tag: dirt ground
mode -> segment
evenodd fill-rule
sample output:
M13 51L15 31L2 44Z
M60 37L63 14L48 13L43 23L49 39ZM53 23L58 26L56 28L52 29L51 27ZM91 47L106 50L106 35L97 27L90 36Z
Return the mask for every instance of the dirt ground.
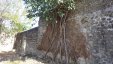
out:
M44 59L36 57L32 56L34 57L30 56L31 57L27 56L20 56L17 54L15 53L17 52L13 52L12 51L8 52L4 52L0 53L0 64L56 64L49 59Z

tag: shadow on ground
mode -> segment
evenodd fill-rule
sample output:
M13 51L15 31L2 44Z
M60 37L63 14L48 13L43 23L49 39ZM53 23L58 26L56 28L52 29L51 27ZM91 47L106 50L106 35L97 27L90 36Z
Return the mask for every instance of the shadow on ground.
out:
M0 64L56 64L49 58L40 58L34 55L29 54L22 56L18 54L15 52L9 51L11 52L4 52L0 53Z

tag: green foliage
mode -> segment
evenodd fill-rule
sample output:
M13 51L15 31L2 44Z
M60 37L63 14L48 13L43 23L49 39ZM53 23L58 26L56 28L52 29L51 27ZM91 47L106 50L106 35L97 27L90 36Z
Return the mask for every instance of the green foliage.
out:
M50 21L51 19L51 21L59 19L56 17L62 17L66 14L65 13L75 9L75 0L24 0L27 5L26 6L27 9L29 14L27 16L30 18L38 16L46 20L46 21Z
M20 15L16 14L5 13L1 16L4 17L6 19L11 21L12 26L12 30L10 32L12 33L17 32L21 32L25 30L26 28L24 27L28 27L26 25L21 22L20 23L19 16ZM5 33L7 28L6 27L2 27L5 29ZM8 30L7 29L7 31L8 31Z
M12 0L3 0L3 2L0 2L0 9L1 7L0 14L0 19L1 19L3 20L0 20L1 24L0 24L0 30L3 32L5 32L9 34L14 34L18 32L22 32L23 31L31 28L32 27L28 26L28 22L30 21L32 21L27 18L26 17L27 12L26 11L24 8L23 4L21 3L24 1L20 0L16 0L18 1ZM11 23L11 26L7 27L5 26L8 24L4 25L6 24L2 24L3 23Z

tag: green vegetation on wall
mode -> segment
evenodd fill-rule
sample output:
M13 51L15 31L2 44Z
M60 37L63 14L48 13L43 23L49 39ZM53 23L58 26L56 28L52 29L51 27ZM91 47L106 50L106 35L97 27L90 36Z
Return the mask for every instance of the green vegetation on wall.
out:
M28 15L27 14L28 18L37 17L38 16L46 20L47 21L53 21L58 19L58 17L62 18L66 13L67 12L71 11L75 9L75 0L24 0L27 5L26 6L27 9L29 14Z

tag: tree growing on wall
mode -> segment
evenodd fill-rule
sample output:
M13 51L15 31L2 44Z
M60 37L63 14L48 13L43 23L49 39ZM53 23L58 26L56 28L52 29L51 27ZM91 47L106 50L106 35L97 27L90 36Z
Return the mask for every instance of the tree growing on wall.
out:
M29 14L26 16L30 18L38 16L45 21L46 21L47 25L47 28L42 39L41 44L38 48L46 51L45 57L46 56L48 52L52 52L54 56L54 61L58 54L60 54L61 55L60 60L61 60L61 64L62 64L62 56L65 56L65 64L69 64L70 63L69 60L70 58L76 62L77 57L77 53L79 53L78 55L82 54L80 53L84 53L86 52L81 52L80 50L78 51L74 49L78 47L76 47L71 44L73 44L72 42L70 43L67 39L67 34L66 36L67 30L67 28L69 28L67 19L68 19L69 15L74 11L76 7L75 8L76 1L74 0L23 0L25 1L27 10ZM83 47L85 47L84 45L83 43ZM79 46L78 49L80 48L82 50ZM72 52L73 50L73 54ZM46 47L48 48L45 48Z
M54 21L52 20L56 21L57 20L57 16L62 17L65 15L66 11L68 11L68 12L75 9L75 1L73 0L24 0L27 5L26 6L27 10L29 14L27 15L29 18L38 16L46 20L47 21L51 21L49 20Z

